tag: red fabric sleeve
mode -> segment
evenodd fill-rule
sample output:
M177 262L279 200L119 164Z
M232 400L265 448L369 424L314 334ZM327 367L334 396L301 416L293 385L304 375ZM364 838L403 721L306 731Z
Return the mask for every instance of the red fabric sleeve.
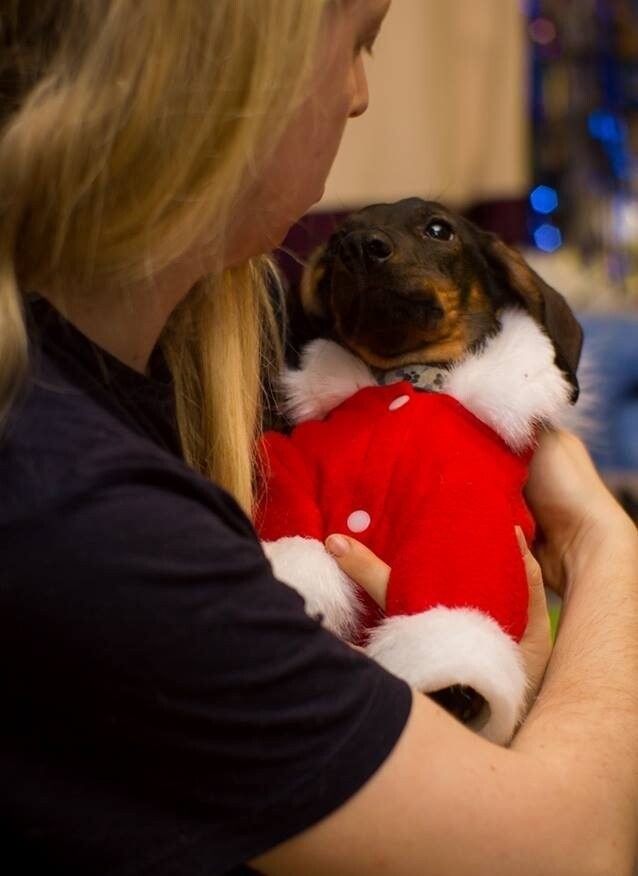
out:
M289 437L275 432L266 432L260 443L260 455L264 481L256 514L255 525L260 537L266 541L273 541L286 536L298 535L315 538L322 541L325 537L323 520L316 498L316 472L307 454L302 454Z

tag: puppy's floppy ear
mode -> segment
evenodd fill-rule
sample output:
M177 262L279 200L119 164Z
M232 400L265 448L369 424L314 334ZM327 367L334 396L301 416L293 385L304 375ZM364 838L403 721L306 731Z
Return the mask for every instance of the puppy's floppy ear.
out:
M482 249L495 281L507 298L523 305L534 319L542 326L552 342L556 353L556 363L573 385L572 403L576 402L580 390L576 374L583 343L582 329L563 296L547 284L528 265L518 251L508 246L495 235L482 231Z
M306 317L320 330L330 325L331 317L329 306L330 278L328 244L324 243L315 249L311 254L303 271L300 284L300 298L303 311Z

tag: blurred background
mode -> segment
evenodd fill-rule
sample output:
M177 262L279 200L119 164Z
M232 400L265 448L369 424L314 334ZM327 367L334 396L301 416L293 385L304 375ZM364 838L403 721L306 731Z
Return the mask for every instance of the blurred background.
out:
M638 0L395 0L371 58L366 60L372 100L367 114L351 122L321 203L292 230L282 249L281 263L293 286L307 252L329 235L343 215L363 205L416 195L445 202L517 246L544 279L564 294L585 326L585 378L594 394L584 435L607 481L638 521Z

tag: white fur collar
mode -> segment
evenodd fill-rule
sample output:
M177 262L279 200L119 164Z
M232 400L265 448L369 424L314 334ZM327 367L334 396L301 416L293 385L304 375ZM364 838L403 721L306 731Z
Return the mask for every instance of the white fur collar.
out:
M518 452L532 444L536 428L541 424L557 425L570 405L571 386L554 362L554 349L550 340L527 313L518 309L505 311L501 318L502 330L487 342L483 349L450 367L440 391L453 397L478 418L495 430L512 449ZM295 422L323 418L331 410L363 387L376 385L377 381L369 367L357 357L334 342L321 339L309 343L303 352L300 370L287 370L282 380L288 413Z
M375 386L377 382L368 366L360 359L333 341L318 339L309 343L303 350L299 370L286 369L281 380L284 396L284 408L294 423L315 419L323 419L329 412L365 386Z

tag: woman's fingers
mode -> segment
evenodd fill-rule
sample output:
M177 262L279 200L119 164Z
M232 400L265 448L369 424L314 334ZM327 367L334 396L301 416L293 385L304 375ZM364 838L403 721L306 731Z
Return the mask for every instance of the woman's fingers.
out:
M516 526L516 533L523 558L527 578L529 595L528 610L528 623L520 644L529 685L529 705L535 699L541 684L552 649L551 634L551 626L541 568L539 564L529 549L522 531Z
M538 692L551 652L551 628L541 569L528 547L523 532L516 526L516 532L525 566L529 591L528 624L520 645L530 689L530 704ZM375 602L385 609L387 588L390 574L390 567L356 539L340 534L333 534L326 539L326 548L347 575L365 589Z
M335 559L342 570L352 579L364 589L381 608L385 608L386 595L390 572L390 567L376 556L373 552L355 539L339 534L333 534L327 538L325 544L328 551Z

